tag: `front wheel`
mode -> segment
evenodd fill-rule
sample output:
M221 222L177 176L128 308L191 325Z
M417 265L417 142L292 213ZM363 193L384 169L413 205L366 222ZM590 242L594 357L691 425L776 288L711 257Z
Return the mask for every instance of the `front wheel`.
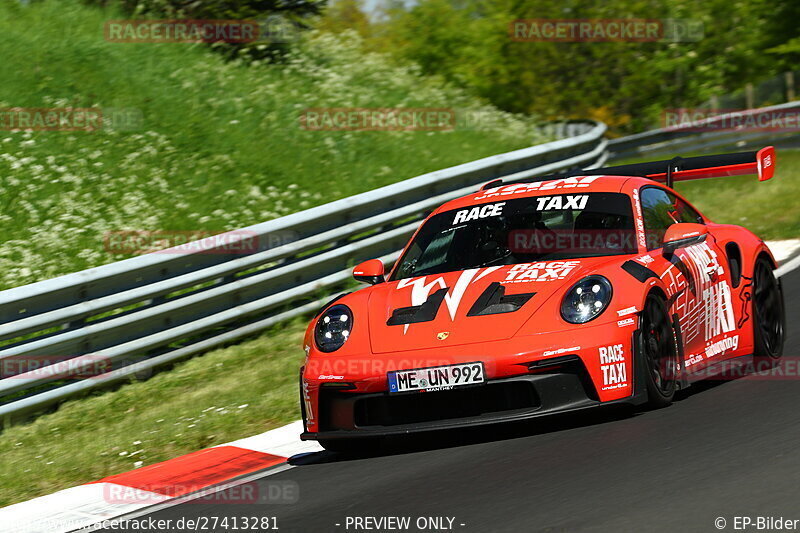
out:
M785 335L785 316L783 296L771 265L765 258L761 257L756 261L753 278L753 296L752 301L754 329L754 361L758 369L771 368L782 358Z
M663 407L671 404L677 387L676 376L678 365L678 355L677 342L664 300L656 295L652 294L647 297L640 319L641 342L639 364L644 365L644 378L648 399L648 404L653 407Z

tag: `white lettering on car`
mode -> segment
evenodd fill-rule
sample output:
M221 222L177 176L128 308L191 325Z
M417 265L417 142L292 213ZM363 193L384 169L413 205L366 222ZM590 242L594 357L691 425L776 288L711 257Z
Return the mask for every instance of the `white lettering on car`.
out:
M538 211L543 211L567 209L581 210L586 207L589 197L588 195L567 195L563 196L545 196L536 198Z
M587 188L600 176L585 176L583 177L573 177L523 184L518 184L506 185L491 189L483 192L474 198L474 200L527 193L540 190L545 191L582 188Z
M705 350L705 357L708 358L723 354L731 350L737 350L739 345L739 335L735 335L730 337L725 337L719 341L709 344Z
M612 390L629 386L625 364L625 352L623 343L610 346L604 347L599 347L600 368L603 375L603 386L601 390Z
M476 206L470 209L466 209L457 211L453 221L453 225L464 223L469 221L501 215L505 204L505 202L499 202L501 203L488 204L481 206Z
M723 281L710 287L704 291L703 297L706 305L706 341L725 333L729 333L735 329L735 320L732 303L731 291L727 281Z
M453 288L449 290L445 297L444 302L448 310L451 320L455 320L456 314L461 301L470 283L477 281L497 270L500 266L486 267L479 273L480 269L471 269L461 272ZM443 277L437 277L431 281L426 283L426 277L407 279L400 280L396 289L400 289L411 286L411 306L419 306L427 300L430 294L436 290L448 287ZM408 330L409 324L405 324L404 333Z
M572 261L560 261L529 263L523 263L515 265L508 271L505 282L521 282L544 281L563 280L576 268L580 265L580 261L574 260Z

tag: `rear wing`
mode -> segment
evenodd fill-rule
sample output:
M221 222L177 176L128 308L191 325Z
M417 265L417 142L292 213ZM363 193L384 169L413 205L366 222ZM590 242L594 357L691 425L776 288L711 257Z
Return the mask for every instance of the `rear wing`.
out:
M776 163L775 147L769 146L756 151L703 156L686 158L676 157L670 160L657 161L585 170L575 170L563 174L531 178L518 181L523 182L544 181L574 176L610 175L643 177L665 183L671 188L673 182L717 177L757 174L760 182L773 178ZM485 185L483 189L497 187L507 182L496 180Z
M616 175L645 177L657 181L666 182L669 187L676 181L681 181L719 177L754 174L758 175L759 181L766 181L773 177L776 163L774 147L769 146L757 151L703 156L687 158L678 157L668 160L594 169L586 171L579 171L579 175Z

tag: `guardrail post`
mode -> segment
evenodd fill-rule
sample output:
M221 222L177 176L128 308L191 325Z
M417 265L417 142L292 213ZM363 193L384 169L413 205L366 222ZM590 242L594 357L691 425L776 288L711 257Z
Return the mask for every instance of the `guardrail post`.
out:
M88 316L82 316L65 324L64 323L61 329L66 330L77 329L85 326ZM83 285L78 288L78 299L82 302L86 302L88 298L88 289L86 285Z
M84 326L86 323L85 317L77 320L66 323L62 326L61 330L66 330L77 329Z

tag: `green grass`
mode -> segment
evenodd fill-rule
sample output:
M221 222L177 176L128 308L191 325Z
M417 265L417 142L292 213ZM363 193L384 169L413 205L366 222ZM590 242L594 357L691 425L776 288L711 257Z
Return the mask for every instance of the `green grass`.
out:
M420 76L415 68L398 66L383 56L364 53L355 34L314 34L298 45L286 65L228 63L204 45L186 44L107 43L102 30L106 20L125 18L118 13L84 6L75 0L37 2L25 7L17 0L0 0L0 107L88 107L135 109L144 121L135 131L109 129L93 132L0 132L0 171L3 193L0 203L0 231L5 239L0 249L0 289L29 283L125 258L104 249L103 236L112 230L171 230L221 232L257 223L433 170L530 145L534 141L535 121L500 112L437 80ZM312 107L440 107L470 109L484 118L475 127L443 132L321 132L300 129L300 111Z
M182 362L169 371L158 373L146 381L130 383L115 390L64 403L55 412L39 417L30 424L8 428L0 437L0 455L3 467L0 471L0 507L68 487L92 481L142 465L147 465L211 446L260 433L299 418L297 376L304 355L301 346L304 323L297 321L277 327L256 338Z

